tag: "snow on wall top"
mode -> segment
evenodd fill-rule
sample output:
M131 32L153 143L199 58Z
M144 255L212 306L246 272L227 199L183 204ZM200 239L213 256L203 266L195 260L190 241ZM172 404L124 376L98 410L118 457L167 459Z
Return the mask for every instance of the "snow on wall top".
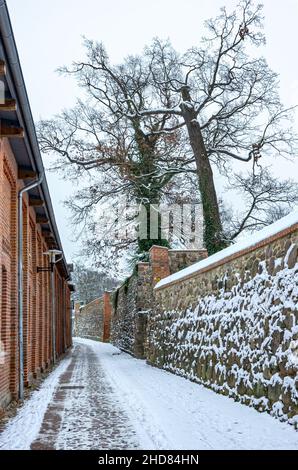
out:
M155 289L158 289L172 283L173 282L184 278L199 271L215 264L242 251L253 247L259 243L297 224L298 224L298 210L296 210L274 223L238 242L218 252L213 255L194 264L182 270L163 279L156 284Z

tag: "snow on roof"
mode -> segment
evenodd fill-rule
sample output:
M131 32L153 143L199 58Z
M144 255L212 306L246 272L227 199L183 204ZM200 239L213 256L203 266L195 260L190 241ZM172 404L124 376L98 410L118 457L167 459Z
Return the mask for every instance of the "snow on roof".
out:
M250 248L267 239L298 223L298 210L295 210L285 217L257 232L209 257L198 262L182 270L163 279L156 284L155 289L158 289L167 285L173 282L184 278L203 269L216 263L241 251Z

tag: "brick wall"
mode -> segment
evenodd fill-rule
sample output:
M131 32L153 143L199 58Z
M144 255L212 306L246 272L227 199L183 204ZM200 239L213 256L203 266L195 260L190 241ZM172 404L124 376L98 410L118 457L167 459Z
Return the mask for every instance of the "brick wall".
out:
M17 193L24 183L18 179L17 166L8 141L0 138L0 261L1 265L0 274L0 290L1 294L0 313L0 332L3 349L0 358L0 407L6 406L12 398L17 398L18 394L18 322L17 299ZM23 299L24 307L24 360L25 384L29 385L36 376L50 365L52 361L51 330L51 295L49 277L49 273L37 273L36 266L47 266L47 259L43 254L49 247L42 233L40 225L36 223L36 216L33 207L29 207L28 194L23 196L23 214L24 218L23 233L23 247L24 255L23 260L24 276L23 283L24 295ZM57 293L56 342L56 350L58 355L71 345L70 318L70 294L67 281L62 274L58 265L55 271Z
M109 341L110 333L111 302L111 301L109 292L105 292L101 298L95 300L84 306L80 306L80 304L76 302L75 309L74 336L91 339L104 342Z
M14 353L17 346L17 308L16 256L17 244L16 234L17 220L17 205L16 201L17 181L17 168L13 158L9 147L0 141L0 217L0 233L1 249L0 253L1 263L1 282L0 286L1 294L1 328L2 354L0 362L0 407L6 405L15 394L17 383L16 373L17 367L17 358Z
M236 400L298 425L298 265L297 261L298 239L298 224L291 223L289 227L246 248L233 249L233 254L223 255L214 262L204 263L194 272L179 273L179 277L166 279L155 289L155 307L148 324L147 358L150 363L203 384L222 394L232 397Z

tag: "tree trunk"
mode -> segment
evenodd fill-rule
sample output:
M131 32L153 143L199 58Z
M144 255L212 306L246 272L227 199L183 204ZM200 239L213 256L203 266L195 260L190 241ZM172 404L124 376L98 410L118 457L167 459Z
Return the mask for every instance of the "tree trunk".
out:
M222 237L222 227L220 218L218 202L214 182L213 174L211 166L203 139L200 127L194 108L191 103L190 90L186 87L182 89L183 102L181 105L181 109L186 125L192 149L195 157L199 182L199 187L201 195L204 219L204 240L206 249L210 255L224 248L226 245Z
M169 247L169 241L163 237L161 223L161 214L159 213L155 214L154 221L154 226L152 226L152 222L151 215L154 211L153 206L155 206L157 211L158 205L155 199L155 201L151 203L147 203L143 204L143 207L146 212L145 220L143 220L144 227L140 227L140 232L146 232L146 238L142 238L138 237L138 253L144 256L143 260L147 262L146 254L150 249L153 245Z
M142 239L138 236L138 253L143 255L146 262L146 254L153 245L164 246L169 246L168 241L163 238L161 227L161 215L158 213L157 217L152 221L157 225L151 228L152 220L150 216L152 206L152 212L154 213L153 205L158 208L160 200L161 188L152 176L156 170L155 163L156 159L155 150L156 141L144 136L143 132L136 125L135 132L136 142L137 142L139 153L139 161L134 170L135 176L139 177L138 181L139 183L135 192L135 196L138 203L142 202L143 207L146 212L146 218L141 222L144 226L139 228L141 233L146 232L146 238Z

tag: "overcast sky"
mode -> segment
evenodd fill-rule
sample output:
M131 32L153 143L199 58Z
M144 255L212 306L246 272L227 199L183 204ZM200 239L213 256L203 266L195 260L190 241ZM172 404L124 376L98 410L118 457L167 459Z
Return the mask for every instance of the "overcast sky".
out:
M36 121L42 118L48 118L74 103L76 92L75 86L66 78L58 76L55 71L58 66L69 64L73 60L82 57L82 36L103 41L113 61L118 62L127 54L141 52L143 46L155 36L170 38L174 46L181 51L198 43L203 31L203 21L216 14L221 6L232 7L236 3L232 0L144 0L7 0L33 114ZM264 0L265 28L267 43L263 50L263 54L272 68L280 74L281 94L283 101L288 107L298 103L298 62L297 58L298 10L298 0ZM54 174L49 174L48 181L57 221L66 256L70 262L78 247L72 240L71 224L67 222L69 214L61 202L72 192L71 185L57 180ZM283 160L274 168L278 175L295 177L298 182L298 157L297 162L293 163Z

